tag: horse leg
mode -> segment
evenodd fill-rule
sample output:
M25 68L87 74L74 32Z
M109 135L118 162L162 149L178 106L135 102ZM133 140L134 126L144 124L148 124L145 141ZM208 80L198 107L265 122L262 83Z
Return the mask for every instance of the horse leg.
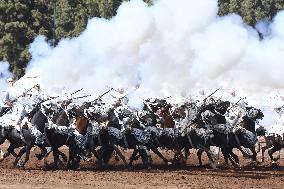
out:
M252 158L252 155L251 155L246 152L245 151L241 146L237 146L237 149L239 149L243 155L243 157L248 158Z
M223 146L221 149L225 162L228 168L229 166L229 161L228 163L229 155L227 149L226 150Z
M188 147L185 147L184 150L184 154L185 160L188 160L188 156L190 155L190 151Z
M122 158L122 160L126 166L128 165L126 159L124 155L123 157L123 155L119 149L118 148L118 147L113 144L112 145L112 146L117 154L120 158L121 160Z
M52 148L54 160L54 163L52 168L53 170L57 170L58 168L59 153L57 148L53 147ZM70 159L72 159L69 157L73 155L70 155L70 148L69 151L69 156L68 165L70 163Z
M149 160L148 154L145 147L141 147L141 145L138 149L141 156L144 167L148 169L151 169L151 166Z
M109 161L112 157L114 152L114 148L110 145L109 144L104 146L103 147L103 151L102 156L104 164L108 164Z
M4 160L4 153L2 149L0 147L0 162Z
M249 148L252 153L251 157L252 159L252 161L256 162L257 160L257 153L254 146L253 146L249 147Z
M67 164L67 168L72 170L75 169L75 154L73 150L72 151L71 147L69 147L69 156ZM55 153L57 157L58 160L59 152L57 149ZM54 162L56 165L57 167L57 162ZM54 150L53 153L54 155Z
M210 168L217 169L216 164L215 166L214 159L212 153L211 153L207 151L206 152L206 153L208 157L210 166L212 167Z
M46 152L43 156L42 158L44 161L44 166L45 168L49 166L48 165L47 159L48 155L52 152L52 148L51 147L47 147ZM42 154L37 154L40 155Z
M264 154L267 149L269 149L269 146L265 145L265 146L261 148L262 152L262 162L264 162Z
M210 149L210 147L207 147L199 144L198 146L197 144L197 146L199 150L202 150L199 159L200 157L200 162L201 160L202 151L205 151L209 159L209 163L212 168L215 169L216 169L216 166L214 161L213 154Z
M276 163L276 159L273 158L273 154L277 151L279 151L281 148L274 146L272 147L274 148L269 149L268 152L269 155L273 165L274 164Z
M168 165L173 164L167 160L159 151L156 147L157 146L155 146L151 143L149 143L148 146L152 151L162 159L165 163L166 164Z
M136 159L136 155L138 154L139 150L138 149L134 149L134 150L129 160L129 164L127 164L131 167L133 167L133 164L132 164L135 159Z
M13 166L16 167L19 161L22 156L26 151L26 146L25 146L23 147L22 147L19 153L16 157L13 163Z
M234 161L238 164L240 164L238 156L232 151L230 151L230 155L233 157Z
M1 156L0 161L1 162L7 157L11 154L15 157L19 156L14 152L15 146L12 144L10 144L7 150L8 151L3 154L2 148L0 152Z
M261 146L259 140L258 140L256 145L257 147L257 148L256 152L259 153L261 148Z
M58 153L62 158L64 162L66 162L68 158L67 157L64 153L59 150L58 149ZM52 150L51 147L50 149Z
M198 148L197 154L199 162L199 166L202 166L202 161L201 157L203 152L203 150L199 149Z
M185 165L186 163L185 157L183 155L180 149L181 148L177 148L176 150L175 148L175 154L176 152L179 161L182 161L182 164Z
M227 149L228 157L230 161L234 167L235 168L239 168L239 164L237 164L236 159L232 158L231 154L233 154L232 150L234 149L231 148L229 148Z
M25 154L25 160L18 165L18 167L24 167L27 162L29 159L29 157L31 149L33 146L32 144L27 144L25 147L25 152L26 156ZM22 156L21 152L20 154L19 152L19 156Z
M35 156L36 156L38 160L42 160L45 156L47 152L47 149L44 147L40 147L41 153L39 154L35 154Z

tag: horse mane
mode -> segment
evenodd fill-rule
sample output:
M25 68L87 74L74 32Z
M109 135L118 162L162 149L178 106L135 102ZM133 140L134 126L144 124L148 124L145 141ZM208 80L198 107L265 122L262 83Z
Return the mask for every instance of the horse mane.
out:
M251 133L256 133L255 126L256 125L254 120L250 118L246 115L246 116L243 117L243 127L247 130L253 132Z
M108 119L109 121L107 125L109 127L113 127L118 129L121 130L121 124L120 126L119 121L117 117L115 116L114 109L110 109L108 113Z

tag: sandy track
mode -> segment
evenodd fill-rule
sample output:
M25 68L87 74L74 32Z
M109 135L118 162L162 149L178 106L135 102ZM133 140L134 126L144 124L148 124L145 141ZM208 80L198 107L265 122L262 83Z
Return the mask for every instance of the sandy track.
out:
M207 166L202 167L198 167L196 155L193 153L187 163L187 166L178 167L171 167L163 165L161 161L155 156L153 156L155 165L152 170L145 170L141 169L141 162L137 161L135 170L130 171L124 168L121 162L111 161L110 167L104 170L98 170L93 162L82 162L81 166L81 170L75 171L64 170L54 171L46 171L42 170L43 162L39 161L34 158L34 152L32 152L30 161L28 163L25 170L12 168L12 162L13 158L9 157L0 164L0 188L14 189L19 188L23 189L34 188L44 188L48 189L53 188L200 188L270 188L275 188L284 189L284 159L282 158L277 167L271 167L267 157L265 164L259 164L257 168L253 168L249 166L249 161L242 158L241 161L243 167L240 169L225 169L222 164L219 170L213 170ZM172 154L169 152L162 152L168 157ZM123 153L129 157L130 150ZM284 157L284 152L282 151L280 156ZM207 162L205 156L203 161ZM52 161L51 155L49 160ZM223 162L222 158L221 163Z

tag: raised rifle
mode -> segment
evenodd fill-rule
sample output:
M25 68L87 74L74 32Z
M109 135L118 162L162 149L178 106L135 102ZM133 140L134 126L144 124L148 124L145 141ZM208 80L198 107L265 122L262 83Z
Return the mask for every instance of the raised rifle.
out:
M12 102L12 104L18 100L18 98L19 98L25 95L30 91L36 86L39 84L35 85L31 88L22 93L22 94L14 99L15 100L10 101L11 104Z
M95 101L99 100L101 98L105 95L109 93L109 92L113 90L113 88L110 89L99 96L93 101Z
M222 88L219 88L217 89L208 96L207 97L203 99L203 103L204 102L210 97L214 94L219 90Z
M71 96L77 93L82 90L84 89L82 88L78 90L72 93L71 92Z

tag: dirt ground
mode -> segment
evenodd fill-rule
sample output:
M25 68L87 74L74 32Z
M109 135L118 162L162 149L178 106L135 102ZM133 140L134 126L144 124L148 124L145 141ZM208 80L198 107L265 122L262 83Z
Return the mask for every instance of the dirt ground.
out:
M27 164L25 169L21 169L13 168L12 164L13 158L9 157L0 163L0 189L15 189L19 188L23 189L38 188L44 189L57 188L65 189L70 188L117 188L164 188L220 188L275 188L284 189L284 150L281 151L281 159L276 166L272 167L267 156L264 163L260 163L256 168L251 167L248 160L241 158L242 169L224 168L224 164L222 157L220 160L219 170L213 170L207 165L199 168L196 154L193 152L186 166L176 167L164 165L154 154L153 158L155 166L150 170L141 169L141 162L137 160L134 170L128 170L124 168L121 161L117 162L113 158L108 168L100 171L96 166L94 162L81 162L81 170L73 171L67 170L49 171L43 170L43 161L35 160L34 153L38 151L36 148L31 154L31 159ZM171 152L163 151L162 153L168 158L172 155ZM128 157L132 151L125 151L124 154ZM50 156L48 161L52 162L52 156ZM208 160L203 156L204 162ZM65 153L67 149L62 149ZM260 161L260 155L257 160Z

